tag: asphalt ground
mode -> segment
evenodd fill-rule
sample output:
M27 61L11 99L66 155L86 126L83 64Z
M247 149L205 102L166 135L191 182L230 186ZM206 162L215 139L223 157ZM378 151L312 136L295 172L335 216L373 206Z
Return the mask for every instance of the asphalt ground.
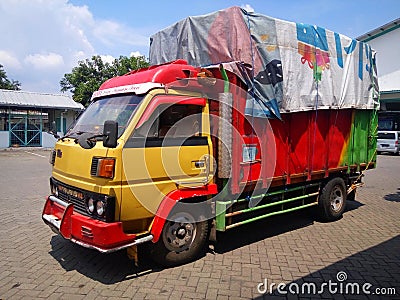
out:
M49 160L50 151L34 149L13 149L9 151L0 151L0 192L0 299L158 299L272 299L276 298L377 299L400 299L400 156L379 155L377 169L366 171L365 185L357 194L356 201L348 202L347 209L342 219L332 223L322 223L314 220L311 209L275 217L237 228L218 236L218 241L215 246L211 246L207 254L194 262L179 267L163 269L144 256L138 268L127 258L125 250L107 255L75 245L52 232L40 219L45 198L49 191L49 178L51 171Z

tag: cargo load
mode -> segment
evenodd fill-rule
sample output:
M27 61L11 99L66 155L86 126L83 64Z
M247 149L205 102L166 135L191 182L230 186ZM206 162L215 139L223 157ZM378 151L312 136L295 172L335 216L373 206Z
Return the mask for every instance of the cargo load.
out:
M204 67L222 63L225 69L229 70L241 77L254 94L254 99L247 99L246 110L247 115L279 117L281 113L303 111L318 109L344 109L348 108L365 109L373 109L377 106L378 89L376 72L373 68L375 54L369 45L335 32L313 25L290 22L247 11L238 7L231 8L200 16L189 17L151 36L149 63L156 65L183 58L191 65Z

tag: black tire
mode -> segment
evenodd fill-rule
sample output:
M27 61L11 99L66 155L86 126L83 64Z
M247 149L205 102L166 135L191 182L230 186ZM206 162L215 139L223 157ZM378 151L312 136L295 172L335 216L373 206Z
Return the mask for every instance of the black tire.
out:
M337 177L330 180L323 188L321 192L319 197L318 210L318 216L321 221L333 221L337 220L341 218L345 209L346 203L347 193L345 183L343 179L339 177Z
M189 212L172 212L165 223L160 237L158 241L152 245L152 249L151 254L152 260L161 265L167 267L177 266L194 260L204 253L208 239L209 231L209 222L202 216L196 220L203 220L199 222L195 222L195 218Z

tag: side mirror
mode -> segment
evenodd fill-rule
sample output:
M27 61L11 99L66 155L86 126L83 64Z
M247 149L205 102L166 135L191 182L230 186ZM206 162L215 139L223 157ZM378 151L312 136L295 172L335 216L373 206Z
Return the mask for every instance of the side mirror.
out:
M117 144L118 132L118 122L117 122L109 120L104 122L103 135L103 146L105 147L112 148L116 148Z

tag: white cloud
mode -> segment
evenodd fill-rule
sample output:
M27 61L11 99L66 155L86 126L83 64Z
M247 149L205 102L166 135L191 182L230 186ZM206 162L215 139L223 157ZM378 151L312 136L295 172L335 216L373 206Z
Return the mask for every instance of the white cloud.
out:
M77 51L73 53L72 56L73 57L72 61L77 62L83 60L87 57L84 51Z
M130 57L140 57L144 55L139 52L139 51L135 51L130 53Z
M249 4L242 4L241 7L243 9L250 13L253 13L255 11L253 7Z
M64 66L64 63L63 58L61 55L54 53L49 53L47 54L32 54L27 56L24 60L26 63L31 64L34 68L46 70L47 69L56 68Z
M110 63L110 64L116 59L113 56L109 55L100 55L101 58L103 62Z
M67 0L0 0L0 64L4 64L6 72L11 74L13 79L20 81L22 89L27 90L45 92L60 92L59 82L65 73L69 73L79 60L83 60L99 53L106 53L105 59L110 60L112 56L126 55L136 47L148 44L148 39L129 26L113 21L103 20L95 18L87 6L77 6L72 4ZM125 46L128 51L121 53L120 46ZM35 72L28 72L34 67Z
M0 50L0 64L2 64L6 70L12 69L16 70L21 69L21 64L16 56L9 52L8 51Z
M146 46L149 42L148 38L142 35L135 32L135 30L117 22L108 20L103 20L96 23L96 27L93 29L93 33L96 38L100 41L106 45L120 44L126 44L134 46Z

